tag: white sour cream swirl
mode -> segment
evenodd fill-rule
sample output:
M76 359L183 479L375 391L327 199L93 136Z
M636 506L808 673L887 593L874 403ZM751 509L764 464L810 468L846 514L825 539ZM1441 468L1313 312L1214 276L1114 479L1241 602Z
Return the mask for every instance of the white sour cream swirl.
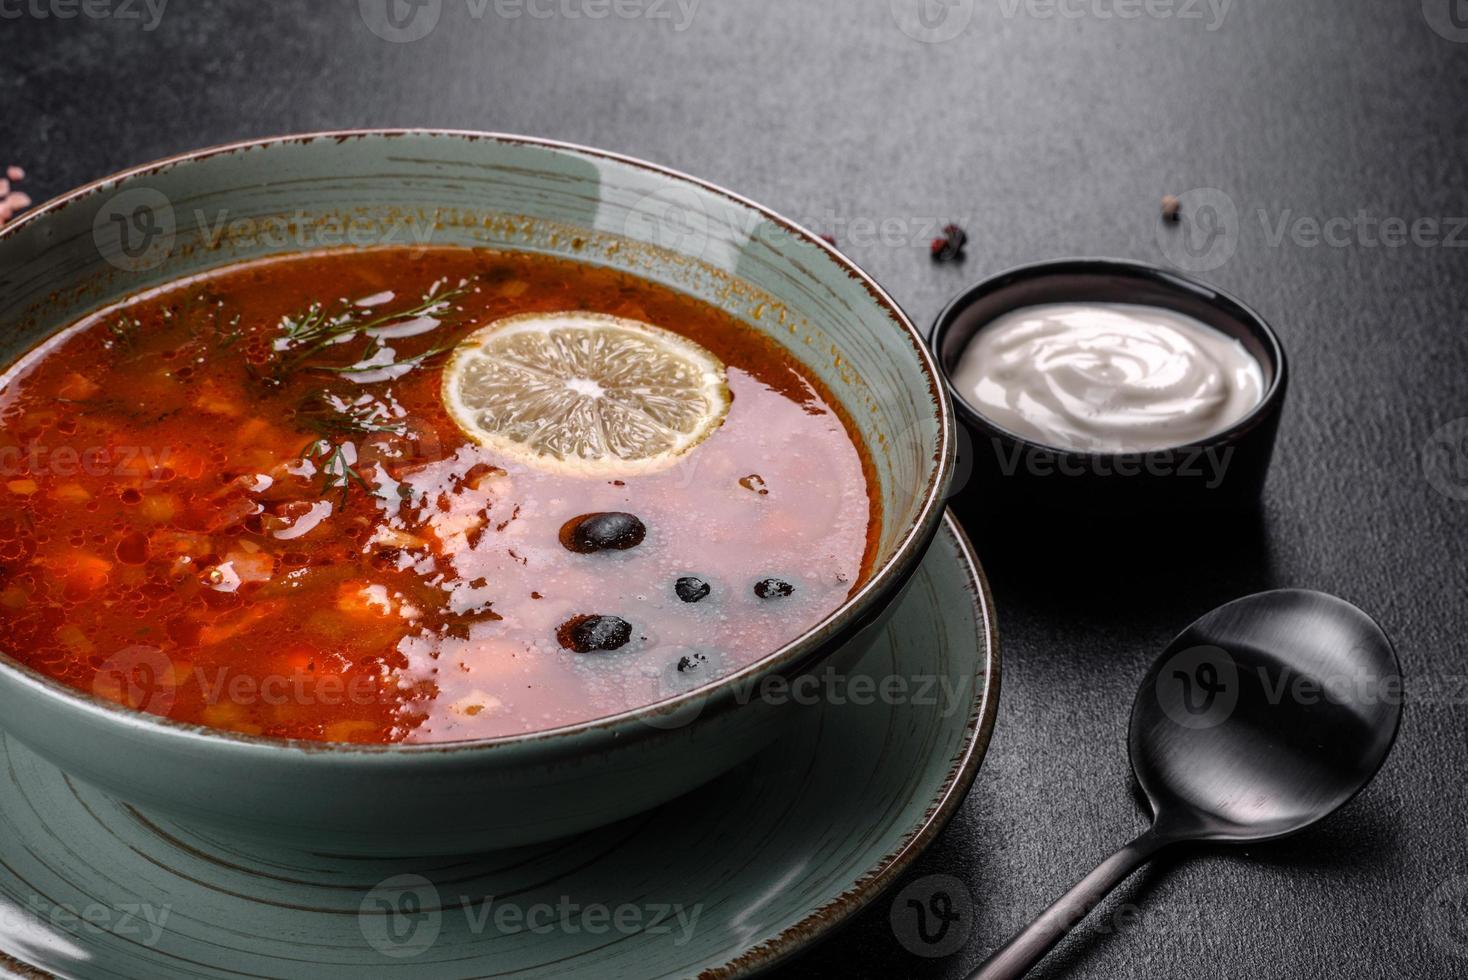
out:
M1003 428L1032 441L1060 449L1107 452L1145 452L1183 446L1221 432L1253 409L1263 398L1264 381L1260 363L1236 340L1190 316L1159 307L1099 303L1038 305L1009 312L980 329L965 350L953 374L956 388L974 409Z

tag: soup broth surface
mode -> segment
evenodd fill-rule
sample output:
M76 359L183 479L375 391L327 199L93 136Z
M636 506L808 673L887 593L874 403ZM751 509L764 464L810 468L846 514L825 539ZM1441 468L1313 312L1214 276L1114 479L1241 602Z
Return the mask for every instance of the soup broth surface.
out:
M30 353L0 378L0 650L48 676L142 710L238 733L336 742L442 742L523 733L594 719L687 691L762 658L833 612L863 579L879 519L864 451L834 398L778 344L708 304L624 273L551 257L488 250L388 248L313 254L236 265L152 291L85 318ZM545 471L481 449L445 413L440 392L444 352L470 331L510 314L583 309L643 321L694 339L725 363L733 403L721 427L673 465L654 473L604 478ZM305 352L288 339L314 311L372 323L394 352L387 369L344 374L370 340L364 333ZM559 535L568 520L600 511L633 514L647 529L638 546L586 554L567 549ZM576 652L557 636L583 616L616 616L632 627L620 648ZM678 579L705 581L708 595L691 603L679 595Z

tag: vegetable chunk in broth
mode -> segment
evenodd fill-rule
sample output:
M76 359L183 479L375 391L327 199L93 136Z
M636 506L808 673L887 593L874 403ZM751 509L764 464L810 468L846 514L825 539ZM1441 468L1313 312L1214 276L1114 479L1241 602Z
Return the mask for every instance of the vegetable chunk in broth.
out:
M443 742L517 734L582 722L668 698L759 660L836 610L867 573L880 518L868 461L841 406L783 347L712 306L625 273L547 256L456 247L314 253L236 265L150 291L83 319L24 356L0 378L0 651L54 679L141 710L236 733L336 742Z

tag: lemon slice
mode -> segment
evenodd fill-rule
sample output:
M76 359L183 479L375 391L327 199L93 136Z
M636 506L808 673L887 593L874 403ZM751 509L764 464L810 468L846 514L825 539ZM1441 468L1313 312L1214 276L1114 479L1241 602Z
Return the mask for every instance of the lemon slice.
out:
M516 315L493 322L462 339L444 370L442 396L448 413L470 438L491 450L540 468L593 476L649 472L666 467L693 448L721 424L731 404L724 366L713 354L679 334L638 321L599 314L575 311Z

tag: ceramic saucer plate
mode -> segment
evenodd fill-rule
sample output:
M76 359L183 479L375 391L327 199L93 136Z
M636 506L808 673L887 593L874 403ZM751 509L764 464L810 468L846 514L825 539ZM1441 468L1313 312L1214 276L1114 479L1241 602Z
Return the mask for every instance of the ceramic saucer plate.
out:
M0 739L0 974L81 978L289 978L341 980L497 977L561 978L733 977L755 973L818 940L879 895L938 834L966 794L988 745L996 708L998 669L991 600L970 546L950 514L883 636L849 677L819 676L812 688L767 689L754 695L808 700L812 704L788 736L737 770L658 810L576 838L470 858L363 860L282 851L217 838L147 816L71 779L12 740Z

